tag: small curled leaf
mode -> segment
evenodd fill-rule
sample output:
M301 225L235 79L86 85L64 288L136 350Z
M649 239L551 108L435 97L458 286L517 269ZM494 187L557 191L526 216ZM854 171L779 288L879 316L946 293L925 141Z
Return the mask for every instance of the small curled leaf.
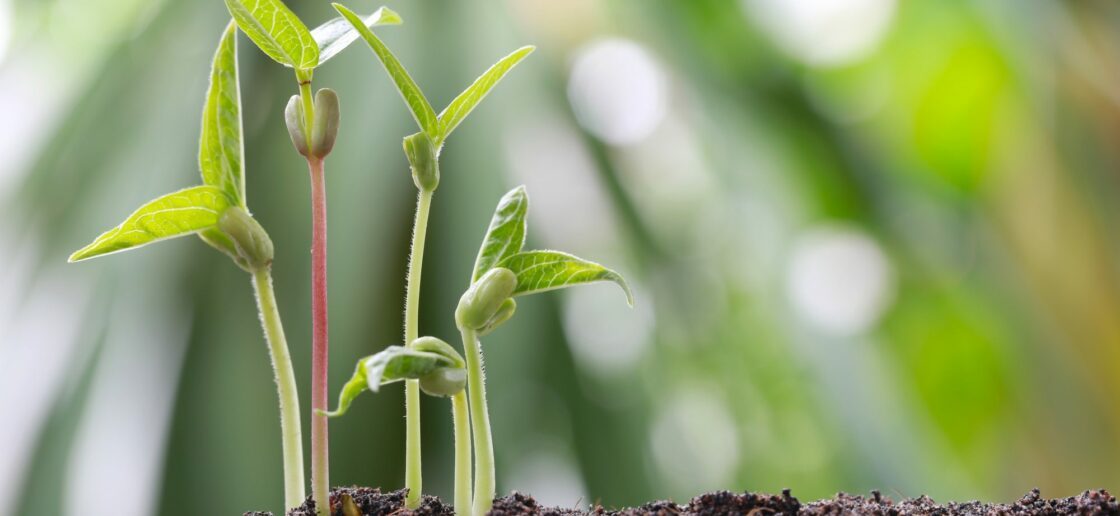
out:
M421 351L400 346L390 346L381 352L369 358L366 362L366 375L367 385L371 391L377 392L382 385L408 379L418 379L442 367L456 367L455 362L450 358L438 353L430 351Z
M205 185L183 189L150 201L135 211L117 227L102 234L91 243L71 255L68 261L73 262L126 250L161 240L198 232L216 227L222 214L231 204L230 200L218 187Z
M513 295L525 295L577 285L601 281L611 281L619 285L626 295L628 304L633 307L633 295L625 279L616 272L596 263L585 260L569 254L557 251L543 250L518 253L501 261L497 266L509 269L516 274L518 283Z
M367 387L365 363L372 357L366 357L357 362L354 373L341 390L337 408L333 411L326 412L320 410L319 413L328 417L336 417L344 415L349 409L354 399L359 395L366 390Z
M358 39L359 35L349 21L342 17L337 17L326 22L311 31L312 36L318 45L320 50L318 66L321 66ZM384 25L398 25L402 23L400 16L392 10L383 6L363 20L365 26L369 28Z
M535 46L524 46L504 57L492 66L472 83L469 87L457 96L439 115L439 136L436 143L442 143L447 137L488 94L506 74L522 60L535 50Z
M472 282L476 281L502 260L521 251L526 237L526 220L529 204L528 196L524 186L518 186L504 195L498 203L479 251L474 267Z

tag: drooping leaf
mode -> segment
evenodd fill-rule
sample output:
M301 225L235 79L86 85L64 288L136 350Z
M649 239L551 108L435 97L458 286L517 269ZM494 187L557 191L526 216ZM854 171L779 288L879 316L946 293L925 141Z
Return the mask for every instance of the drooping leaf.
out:
M344 386L340 394L337 409L324 413L329 417L341 416L346 413L355 398L367 389L376 393L381 385L407 379L418 379L440 368L463 368L461 357L458 361L449 356L444 356L439 348L429 348L425 350L410 349L400 346L391 346L376 354L363 358L357 363L354 373ZM458 354L449 348L451 353Z
M585 260L563 252L547 250L520 252L503 260L497 266L509 269L517 275L518 283L513 295L525 295L577 285L601 281L611 281L619 285L626 294L628 304L633 305L633 295L625 279L616 272L596 263Z
M317 65L321 66L358 39L359 35L349 21L341 17L330 20L312 30L311 33L319 48L319 61ZM382 25L399 25L403 21L397 13L386 7L382 7L364 19L364 25L369 28Z
M281 0L225 0L227 8L242 31L264 52L279 63L301 70L312 70L319 64L319 48L307 27Z
M232 21L223 34L212 63L210 83L203 111L199 156L199 166L204 184L219 188L238 205L245 207L245 184L243 162L243 140L236 40L236 26Z
M367 386L372 392L377 392L381 385L407 379L417 379L432 372L437 369L445 367L457 367L455 361L448 357L432 351L423 351L397 346L391 346L369 358L365 361Z
M68 261L73 262L121 251L165 239L201 231L216 226L223 211L230 206L230 199L217 187L205 185L181 190L150 201L134 212L119 226L102 234L90 244L72 254Z
M439 114L439 136L436 143L442 143L446 138L486 96L506 74L524 58L535 50L535 46L524 46L504 57L492 66L461 93Z
M438 140L439 132L439 124L434 110L420 89L400 62L377 36L367 27L360 17L341 4L333 3L335 8L358 32L377 56L395 84L399 92L409 108L411 113L421 129L434 141Z
M344 415L348 410L354 399L367 389L366 372L365 364L371 357L365 357L356 364L355 370L352 376L343 387L340 393L338 404L335 410L322 413L328 417L336 417Z
M524 186L518 186L504 195L498 203L488 229L477 256L472 277L472 282L477 281L484 274L502 260L521 251L526 237L526 218L529 202Z

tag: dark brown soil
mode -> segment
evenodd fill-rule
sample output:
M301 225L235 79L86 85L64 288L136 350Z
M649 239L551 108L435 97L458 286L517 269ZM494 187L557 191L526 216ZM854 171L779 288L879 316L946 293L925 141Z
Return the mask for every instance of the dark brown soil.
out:
M780 515L821 516L831 515L902 516L1025 516L1029 515L1048 516L1068 515L1089 516L1120 515L1117 499L1104 490L1091 490L1069 498L1044 499L1036 488L1011 504L994 504L975 502L939 504L926 496L895 502L877 492L865 497L841 493L830 499L820 500L803 505L786 490L780 495L746 493L738 494L722 491L703 494L682 505L667 501L651 502L636 508L607 509L598 505L580 508L542 507L531 496L515 493L495 500L490 516L557 516L580 515L611 516L715 516L732 515L755 516ZM426 496L421 507L414 512L403 509L405 489L383 494L378 489L355 488L336 488L331 495L333 516L441 516L454 514L452 507L444 504L437 498ZM309 500L302 507L289 511L288 516L314 516L314 504ZM251 512L245 516L272 516L268 513Z

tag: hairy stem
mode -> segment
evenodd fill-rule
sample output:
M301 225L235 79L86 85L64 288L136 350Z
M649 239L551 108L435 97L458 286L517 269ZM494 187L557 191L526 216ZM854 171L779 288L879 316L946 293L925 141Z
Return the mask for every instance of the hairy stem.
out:
M454 508L458 516L472 516L471 469L472 452L470 438L471 425L469 416L467 394L465 390L451 397L454 428L455 467L454 478Z
M254 271L252 279L261 321L264 330L279 396L282 439L285 495L285 510L301 505L305 497L305 485L303 463L301 421L300 422L298 391L291 360L273 289L271 273L268 266Z
M313 323L312 354L312 447L311 451L312 471L312 494L316 504L318 514L322 516L329 512L328 427L328 418L322 413L328 410L328 335L327 286L327 224L325 183L323 161L315 158L308 160L311 179L312 213L312 309Z
M431 191L419 190L413 232L412 247L409 262L406 292L405 323L404 335L406 346L410 346L418 337L419 300L422 268L428 220L432 195ZM406 486L408 493L406 500L406 508L415 509L419 506L422 495L422 471L420 417L420 392L418 380L406 380Z
M486 399L484 370L480 346L475 329L460 328L468 371L468 392L470 407L470 415L473 428L473 441L475 457L475 483L473 497L473 510L475 515L486 515L492 506L496 488L493 446Z

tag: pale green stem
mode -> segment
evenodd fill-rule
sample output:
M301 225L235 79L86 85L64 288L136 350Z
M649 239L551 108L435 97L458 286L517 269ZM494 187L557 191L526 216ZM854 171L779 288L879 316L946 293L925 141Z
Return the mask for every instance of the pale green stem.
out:
M305 486L302 447L302 438L297 385L288 348L274 294L270 269L266 267L254 272L252 278L262 325L264 329L279 396L282 440L285 495L285 510L301 505L305 498Z
M311 140L314 123L314 102L311 89L311 80L309 76L305 78L297 72L297 78L299 81L299 90L305 116L304 127L304 131L307 144L307 148L311 149Z
M455 465L454 480L454 506L457 516L472 516L471 467L472 452L470 438L471 425L468 410L467 394L465 390L452 396L452 409L454 428Z
M462 337L468 374L468 391L471 421L473 429L473 441L475 457L475 483L473 497L473 510L475 515L486 515L492 506L496 488L493 445L486 399L484 370L480 346L475 329L460 328Z
M430 207L433 191L419 190L414 225L412 247L410 256L406 291L405 328L404 334L406 346L410 346L418 337L419 301L423 260ZM422 469L420 419L420 392L418 380L406 380L406 487L409 491L406 500L406 509L416 509L420 505L422 494Z

